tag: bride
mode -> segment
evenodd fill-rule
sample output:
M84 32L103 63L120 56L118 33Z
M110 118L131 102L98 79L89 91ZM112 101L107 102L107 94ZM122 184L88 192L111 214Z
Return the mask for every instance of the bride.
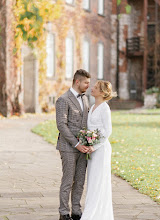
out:
M88 161L88 166L87 170L88 174L87 179L87 193L86 198L85 207L84 211L80 220L114 220L112 202L112 198L111 175L111 155L112 149L108 139L111 134L112 130L111 118L111 114L109 106L105 101L112 99L112 97L116 97L116 93L112 92L112 86L110 82L106 81L98 81L94 86L91 91L91 95L95 97L95 104L91 108L88 116L88 120L87 124L89 130L99 129L102 133L103 137L100 143L90 147L89 153L91 153L91 160Z

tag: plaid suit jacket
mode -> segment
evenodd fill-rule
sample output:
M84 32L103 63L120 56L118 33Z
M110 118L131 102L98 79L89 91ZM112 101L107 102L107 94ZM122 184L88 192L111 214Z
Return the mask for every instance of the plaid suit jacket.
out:
M88 113L89 109L88 98L85 96L82 97L83 105L84 106L83 113L78 101L74 95L69 89L66 93L64 93L61 97L60 96L56 102L56 119L57 127L59 131L59 136L57 141L57 145L56 149L61 150L59 151L74 152L79 152L75 147L78 142L77 138L75 137L80 130L85 127L87 127L87 123Z

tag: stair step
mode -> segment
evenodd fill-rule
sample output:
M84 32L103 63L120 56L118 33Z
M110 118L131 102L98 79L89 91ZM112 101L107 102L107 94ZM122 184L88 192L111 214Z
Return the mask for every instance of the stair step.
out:
M117 99L119 100L112 100L108 102L110 103L108 103L111 109L116 110L127 110L134 109L140 107L142 107L143 106L143 102L134 100L123 100Z

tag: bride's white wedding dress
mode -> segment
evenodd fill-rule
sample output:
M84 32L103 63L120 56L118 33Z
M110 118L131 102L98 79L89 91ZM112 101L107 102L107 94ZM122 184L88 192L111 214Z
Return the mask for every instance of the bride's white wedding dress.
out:
M112 132L111 115L110 109L107 103L103 102L93 111L94 104L91 108L88 117L88 129L91 130L99 129L104 137L98 145L94 145L95 151L91 155L91 160L88 160L87 177L87 193L86 197L85 208L81 218L81 220L114 220L112 202L112 198L111 175L111 154L112 150L108 139Z

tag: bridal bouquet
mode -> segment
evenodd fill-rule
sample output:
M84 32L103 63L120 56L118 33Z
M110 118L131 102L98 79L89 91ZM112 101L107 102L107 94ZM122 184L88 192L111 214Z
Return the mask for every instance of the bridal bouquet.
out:
M92 130L87 130L85 127L82 131L81 129L77 135L77 139L78 139L80 144L87 146L92 146L96 144L100 143L100 138L102 138L100 131L98 129L91 131ZM88 154L87 152L86 157L87 161L89 159L91 159L89 152Z

